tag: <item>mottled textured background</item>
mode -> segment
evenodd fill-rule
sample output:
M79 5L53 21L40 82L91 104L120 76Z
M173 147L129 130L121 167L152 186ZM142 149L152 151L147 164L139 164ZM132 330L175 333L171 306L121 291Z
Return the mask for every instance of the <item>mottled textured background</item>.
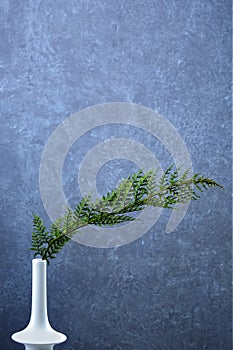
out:
M43 207L39 190L39 165L43 149L49 137L56 127L70 115L84 108L97 104L115 101L133 102L150 108L162 114L172 123L183 138L190 153L195 171L203 171L225 185L225 191L213 189L197 202L192 203L183 221L171 235L164 232L170 212L164 211L156 225L144 236L131 244L113 249L99 249L82 246L74 242L68 244L49 268L49 313L52 326L68 335L68 341L56 348L67 350L202 350L232 350L231 333L231 112L230 104L231 56L231 0L128 0L41 0L1 0L0 31L1 157L0 161L1 195L0 346L2 350L24 349L10 339L10 335L27 325L30 310L31 254L29 250L32 227L32 213L38 213L49 223L48 217ZM163 166L173 161L160 143L125 125L114 128L102 128L93 131L96 143L111 136L128 136L144 144L154 152ZM130 162L117 160L103 166L98 177L98 187L104 192L119 177L127 175ZM63 179L67 196L75 189L78 164L82 150L76 145L65 161ZM93 146L86 137L84 153Z

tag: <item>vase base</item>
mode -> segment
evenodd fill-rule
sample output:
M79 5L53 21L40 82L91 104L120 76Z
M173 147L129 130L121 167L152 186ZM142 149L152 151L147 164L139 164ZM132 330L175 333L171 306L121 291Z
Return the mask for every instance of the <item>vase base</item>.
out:
M32 329L28 327L28 328L25 329L19 332L15 333L11 336L12 339L17 342L25 345L25 350L52 350L54 346L54 345L59 344L65 341L66 341L67 337L63 334L58 332L51 328L47 329L40 330L36 329Z
M49 344L45 345L47 344L41 345L35 345L35 344L33 345L25 344L25 350L53 350L54 345Z

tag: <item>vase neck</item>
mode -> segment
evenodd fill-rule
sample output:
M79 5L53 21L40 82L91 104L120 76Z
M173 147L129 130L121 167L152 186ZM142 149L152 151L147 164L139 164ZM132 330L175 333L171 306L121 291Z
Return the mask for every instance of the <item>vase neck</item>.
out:
M30 326L37 326L38 328L42 328L48 326L49 324L47 310L47 261L40 259L32 259L32 298L31 311Z

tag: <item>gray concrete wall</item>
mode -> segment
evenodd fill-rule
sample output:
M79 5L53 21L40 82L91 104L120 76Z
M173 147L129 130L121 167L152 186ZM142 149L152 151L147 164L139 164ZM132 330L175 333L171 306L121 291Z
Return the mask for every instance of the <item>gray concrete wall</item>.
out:
M184 219L172 234L166 234L165 229L170 212L164 211L155 225L142 237L130 244L113 249L97 249L70 242L50 265L48 276L49 313L52 326L68 335L68 341L56 348L67 350L203 350L232 350L231 333L231 110L230 106L231 56L231 1L203 0L134 0L108 0L24 1L2 0L0 6L0 87L1 127L0 150L1 201L0 338L1 350L15 350L24 348L10 340L10 335L27 325L30 310L31 266L30 237L32 229L32 213L39 213L49 225L49 219L43 206L39 190L39 165L43 149L53 131L71 114L93 105L109 102L131 102L151 108L166 117L181 135L190 153L194 170L204 172L226 186L224 191L213 189L196 202L192 202ZM164 167L172 162L171 156L161 143L141 130L125 125L113 125L95 129L76 142L65 161L63 175L64 190L71 202L80 198L77 183L77 172L84 155L98 142L114 137L127 137L142 143L154 153ZM97 184L103 193L135 167L127 160L113 160L100 169Z

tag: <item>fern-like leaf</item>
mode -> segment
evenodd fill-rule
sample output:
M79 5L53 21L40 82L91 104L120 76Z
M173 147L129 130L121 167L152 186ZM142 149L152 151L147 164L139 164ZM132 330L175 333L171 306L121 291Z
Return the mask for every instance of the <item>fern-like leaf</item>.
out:
M159 179L157 170L149 170L147 173L140 170L134 174L129 176L120 183L118 187L107 193L106 195L92 203L91 195L83 197L74 210L68 208L64 215L52 224L49 231L47 231L43 221L38 215L33 215L33 220L32 245L31 249L35 252L33 257L40 256L49 263L50 259L54 259L56 255L80 228L88 225L111 226L125 222L135 221L135 218L129 214L140 211L149 206L168 208L173 209L176 204L183 204L200 198L200 193L212 187L223 187L215 181L198 173L189 178L189 170L186 170L181 173L181 168L176 168L172 164L163 174Z

